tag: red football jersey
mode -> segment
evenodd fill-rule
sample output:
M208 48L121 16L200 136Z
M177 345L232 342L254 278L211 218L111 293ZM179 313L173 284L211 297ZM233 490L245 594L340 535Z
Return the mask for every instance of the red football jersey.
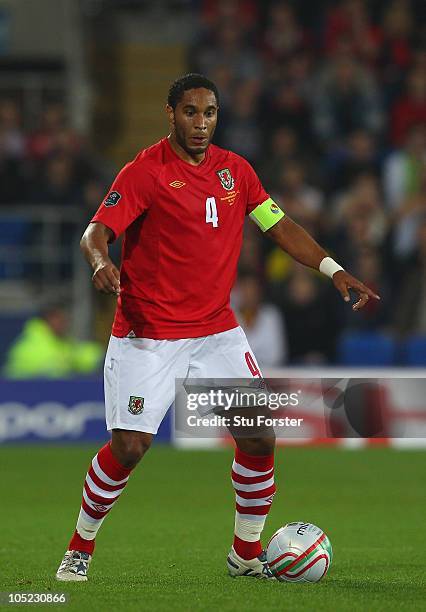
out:
M113 335L123 337L133 331L136 336L157 339L179 339L204 336L228 330L239 325L230 307L230 293L235 280L238 259L241 247L245 215L269 198L252 167L245 159L236 154L210 144L204 159L197 167L181 159L172 149L168 139L164 138L158 143L142 151L119 172L108 194L91 221L103 223L113 231L116 237L124 232L120 278L121 289L112 330Z

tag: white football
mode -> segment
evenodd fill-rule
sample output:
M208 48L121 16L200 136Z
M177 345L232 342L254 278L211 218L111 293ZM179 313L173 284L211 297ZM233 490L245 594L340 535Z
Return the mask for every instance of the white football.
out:
M287 524L274 533L267 546L267 562L274 576L280 581L299 582L317 582L323 578L328 571L332 561L332 547L330 541L324 532L318 527L310 523L300 522L293 522Z

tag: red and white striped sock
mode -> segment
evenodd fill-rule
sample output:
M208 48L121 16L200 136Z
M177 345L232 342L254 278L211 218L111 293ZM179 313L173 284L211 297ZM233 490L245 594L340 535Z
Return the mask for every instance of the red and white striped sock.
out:
M237 554L244 559L251 559L259 555L262 550L260 538L276 489L274 481L274 455L260 456L249 455L236 448L234 461L232 467L232 481L236 494L236 506L234 548Z
M109 441L99 451L92 461L84 483L82 503L75 532L70 542L68 549L93 554L96 535L103 521L121 494L127 483L131 470L122 466L112 453Z

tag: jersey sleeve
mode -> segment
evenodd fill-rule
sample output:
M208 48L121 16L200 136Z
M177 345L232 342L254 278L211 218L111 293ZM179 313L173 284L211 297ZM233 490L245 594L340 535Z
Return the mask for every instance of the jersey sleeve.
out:
M276 204L263 187L256 173L250 164L245 160L245 176L248 189L247 199L246 214L250 216L250 219L256 223L264 233L276 224L279 220L285 216L280 207Z
M151 172L142 170L140 166L135 164L135 162L129 162L118 174L105 198L91 221L103 223L113 231L116 238L138 217L148 210L151 204L155 185L155 181Z

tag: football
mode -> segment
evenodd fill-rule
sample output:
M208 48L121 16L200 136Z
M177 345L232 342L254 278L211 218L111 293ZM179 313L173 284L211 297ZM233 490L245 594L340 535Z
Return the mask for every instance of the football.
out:
M291 522L280 528L271 538L267 546L267 562L274 576L280 581L297 582L317 582L323 578L328 571L332 561L332 547L330 541L324 532L318 527L310 523L302 522Z

